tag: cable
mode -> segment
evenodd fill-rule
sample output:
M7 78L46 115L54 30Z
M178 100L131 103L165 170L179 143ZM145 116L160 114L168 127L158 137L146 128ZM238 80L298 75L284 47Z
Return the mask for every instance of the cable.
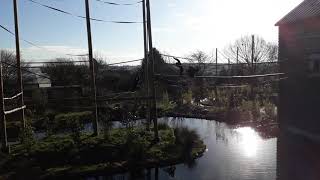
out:
M35 62L24 62L27 64L60 64L75 63L86 63L90 61L46 61L48 62L42 61L43 62L39 61L40 62L33 61Z
M63 10L50 6L37 2L33 0L26 0L31 2L33 3L49 9L52 10L65 14L79 18L86 19L86 17L84 16L74 14L67 11ZM110 23L121 24L139 24L144 22L130 21L114 21L99 19L94 18L90 18L90 20L100 22Z
M39 46L32 42L21 38L18 40L21 40L29 44L30 45L35 47L41 49L51 52L56 52L51 50L50 50L43 47ZM15 33L14 33L7 28L0 24L0 28L4 30L10 34L14 36L15 36ZM74 55L72 54L63 54L65 55L75 57L81 57L89 55L87 54Z
M143 2L141 1L140 1L132 3L117 3L106 1L100 0L96 0L96 1L107 4L112 5L120 6L124 6L137 5L138 4Z
M134 60L119 62L117 63L107 64L107 66L111 66L120 64L124 64L132 62L136 62L144 60L142 59L144 58L140 59Z
M181 57L176 56L165 54L159 54L166 57L176 58L180 59L178 58L191 61L195 60L191 58Z

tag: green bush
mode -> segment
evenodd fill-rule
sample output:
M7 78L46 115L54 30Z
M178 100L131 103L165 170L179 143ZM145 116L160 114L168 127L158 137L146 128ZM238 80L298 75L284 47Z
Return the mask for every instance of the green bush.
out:
M165 123L158 123L158 130L165 130L170 129L169 125Z
M21 128L20 133L21 131L20 136L20 140L22 143L28 150L31 149L32 145L35 144L34 132L32 127L29 121L27 119L25 128Z
M162 99L158 104L158 109L160 110L159 113L163 115L171 110L175 107L176 107L176 103L171 101L170 102L169 96L167 91L165 91L165 93L163 95Z
M139 130L133 129L129 129L127 132L126 138L125 149L129 150L128 151L128 156L133 159L143 159L145 156L147 152L147 148L149 144L146 138L142 132L139 132Z
M183 147L183 151L188 154L191 153L192 148L194 147L196 143L200 138L199 134L194 130L191 130L186 127L178 127L180 128L175 128L174 131L175 138L175 142L177 145L181 145Z
M88 111L84 111L86 112L78 112L62 114L59 114L55 116L53 124L53 128L54 132L64 131L68 131L71 132L73 139L77 142L81 141L80 140L81 131L84 129L84 124L90 120L92 116L92 113Z
M183 101L183 102L187 104L191 104L192 103L193 95L192 90L189 89L188 92L187 92L182 95Z

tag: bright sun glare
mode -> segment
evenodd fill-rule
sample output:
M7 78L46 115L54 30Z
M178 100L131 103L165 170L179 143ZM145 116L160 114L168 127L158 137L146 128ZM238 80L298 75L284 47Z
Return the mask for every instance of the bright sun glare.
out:
M250 157L255 157L257 153L258 145L258 138L259 138L257 134L252 128L248 127L243 127L245 128L240 128L235 130L240 136L240 148L243 152L245 156Z

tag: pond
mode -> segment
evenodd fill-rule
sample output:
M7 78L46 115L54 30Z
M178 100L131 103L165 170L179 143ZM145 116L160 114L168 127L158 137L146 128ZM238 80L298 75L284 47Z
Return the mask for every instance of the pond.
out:
M87 179L104 179L125 180L130 179L165 180L169 179L182 180L257 180L269 180L276 179L277 169L277 138L264 139L253 129L249 127L232 128L225 124L214 121L203 120L187 118L163 118L158 121L166 123L173 127L181 126L185 126L191 129L195 129L204 141L207 146L207 151L202 157L189 164L182 164L171 167L164 167L147 170L141 170L141 172L134 172L115 175L111 177L87 177Z

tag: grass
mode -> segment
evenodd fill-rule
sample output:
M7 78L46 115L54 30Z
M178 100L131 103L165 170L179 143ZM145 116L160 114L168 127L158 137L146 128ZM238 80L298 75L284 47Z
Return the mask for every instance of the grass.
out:
M28 162L25 171L34 167L40 167L44 171L39 174L46 176L58 176L66 173L76 175L90 173L94 173L98 171L109 172L116 172L138 167L153 166L164 164L172 164L181 163L185 161L199 157L205 151L205 146L196 132L186 128L178 129L173 129L166 125L160 124L159 129L160 143L155 143L153 139L153 133L138 128L124 129L111 129L107 139L103 136L94 137L86 134L82 134L79 142L75 142L72 136L68 135L61 137L51 136L33 144L31 147L27 148L23 145L17 145L12 147L12 152L9 163L3 164L9 170L14 171L17 166L22 160Z

